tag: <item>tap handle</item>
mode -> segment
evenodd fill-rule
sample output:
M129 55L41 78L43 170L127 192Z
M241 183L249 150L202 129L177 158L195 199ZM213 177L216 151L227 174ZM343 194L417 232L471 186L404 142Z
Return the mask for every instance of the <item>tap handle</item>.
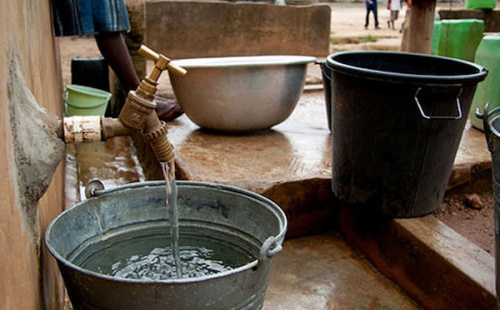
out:
M155 62L155 66L162 70L167 69L174 74L182 77L186 75L187 71L183 68L175 64L171 63L170 59L163 55L156 52L142 44L138 52L143 56Z

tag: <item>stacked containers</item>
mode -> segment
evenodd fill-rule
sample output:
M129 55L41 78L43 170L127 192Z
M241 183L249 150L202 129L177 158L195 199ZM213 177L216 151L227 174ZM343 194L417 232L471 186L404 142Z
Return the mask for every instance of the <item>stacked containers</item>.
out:
M439 38L439 34L441 23L441 21L439 20L435 20L434 23L433 33L431 43L431 54L433 55L437 55Z
M485 104L489 102L490 110L500 105L500 54L497 52L500 51L500 35L487 35L482 40L477 50L475 62L487 68L489 72L485 81L478 86L474 97L470 114L470 120L473 127L483 130L483 122L475 116L475 111L478 107L480 112L483 111Z
M455 19L451 20L441 20L438 26L434 28L433 43L435 46L433 53L435 55L443 56L461 59L469 61L474 61L477 48L481 41L484 30L484 23L482 20L474 19Z
M465 8L468 9L492 9L496 7L496 0L466 0L465 3Z

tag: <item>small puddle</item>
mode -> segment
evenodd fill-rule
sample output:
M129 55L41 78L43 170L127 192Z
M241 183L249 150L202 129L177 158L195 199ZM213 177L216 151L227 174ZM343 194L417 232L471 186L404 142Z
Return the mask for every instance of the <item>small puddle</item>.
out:
M85 199L85 187L91 180L96 178L102 181L106 188L111 188L126 184L145 181L145 177L142 169L135 155L135 149L129 137L116 137L105 142L101 142L76 144L68 144L66 148L66 184L68 184L65 189L66 195L66 206L69 207L80 201ZM74 184L78 184L76 189Z

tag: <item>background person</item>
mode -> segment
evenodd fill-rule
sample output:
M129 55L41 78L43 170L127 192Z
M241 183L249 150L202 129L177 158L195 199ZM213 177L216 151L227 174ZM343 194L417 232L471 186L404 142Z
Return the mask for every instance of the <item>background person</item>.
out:
M365 1L366 7L366 12L365 25L365 29L368 29L369 23L369 16L370 12L372 12L374 17L375 27L375 29L380 29L379 24L378 17L377 4L377 0L367 0Z
M390 9L390 19L387 21L388 27L394 30L396 30L395 27L395 22L398 18L399 14L399 12L401 9L401 0L390 0L388 1L388 5L387 7L389 11Z

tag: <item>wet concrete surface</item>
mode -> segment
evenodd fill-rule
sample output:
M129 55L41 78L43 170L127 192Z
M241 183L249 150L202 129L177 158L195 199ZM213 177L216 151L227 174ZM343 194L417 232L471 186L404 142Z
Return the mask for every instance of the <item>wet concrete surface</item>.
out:
M365 258L350 247L339 233L330 232L322 234L295 239L284 243L283 251L276 256L263 310L282 309L308 310L349 309L422 309L414 302L396 285L386 278L368 263Z
M324 98L321 92L304 93L293 114L284 122L267 131L251 134L242 135L222 134L201 130L184 116L178 121L169 125L169 139L175 147L176 161L188 179L227 183L234 184L239 183L246 188L258 191L274 185L277 181L284 182L307 178L331 178L331 136L327 126L326 108Z
M68 144L66 148L66 171L65 175L66 179L65 193L66 197L66 207L68 208L80 201L85 200L85 187L92 179L98 179L104 184L105 188L111 188L130 183L139 182L145 180L142 169L134 155L134 148L129 137L117 137L104 142L81 144Z

